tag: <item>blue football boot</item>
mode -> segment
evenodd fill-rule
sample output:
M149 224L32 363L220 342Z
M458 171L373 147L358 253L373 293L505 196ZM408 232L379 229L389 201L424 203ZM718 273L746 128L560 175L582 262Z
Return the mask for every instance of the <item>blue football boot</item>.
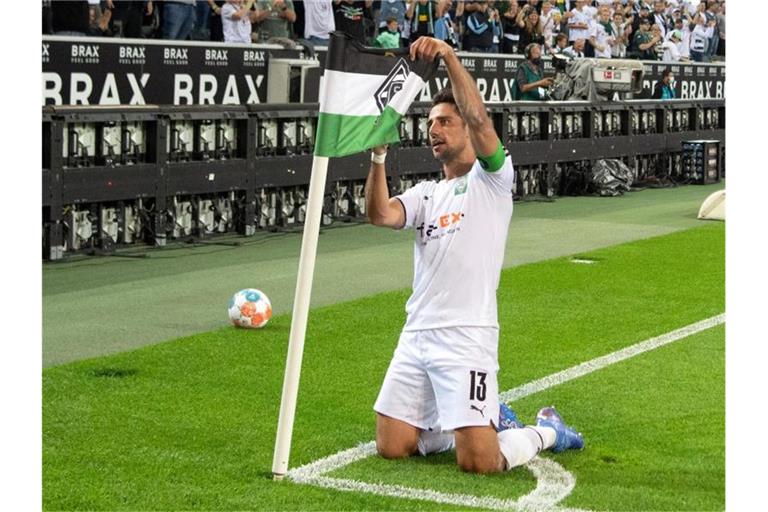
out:
M555 444L550 448L552 452L559 453L569 449L583 449L584 443L582 435L567 425L563 420L559 413L555 410L554 406L542 408L538 413L536 417L536 422L537 426L549 427L554 429L556 433L556 437Z
M524 424L519 420L515 412L504 403L499 401L500 410L499 408L499 419L495 430L498 432L512 428L523 428Z

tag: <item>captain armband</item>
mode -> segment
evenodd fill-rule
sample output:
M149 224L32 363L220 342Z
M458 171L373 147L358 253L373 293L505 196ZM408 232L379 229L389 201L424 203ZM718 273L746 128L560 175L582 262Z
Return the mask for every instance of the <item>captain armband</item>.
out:
M497 147L494 153L489 156L478 156L478 159L483 170L487 172L496 172L501 169L506 158L506 151L500 140Z

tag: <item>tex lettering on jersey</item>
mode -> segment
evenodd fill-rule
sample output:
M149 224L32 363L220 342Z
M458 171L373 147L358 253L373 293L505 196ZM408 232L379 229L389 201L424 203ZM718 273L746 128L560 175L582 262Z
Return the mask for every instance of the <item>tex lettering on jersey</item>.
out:
M439 216L433 219L429 223L423 222L415 228L419 233L422 245L425 245L431 241L436 240L448 235L451 235L461 230L460 224L465 213L460 212L450 212Z

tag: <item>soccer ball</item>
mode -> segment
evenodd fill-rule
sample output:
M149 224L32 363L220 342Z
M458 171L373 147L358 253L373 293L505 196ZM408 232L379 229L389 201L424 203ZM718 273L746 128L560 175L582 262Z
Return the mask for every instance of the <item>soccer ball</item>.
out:
M270 300L264 293L259 290L250 288L241 290L234 294L229 302L228 312L230 320L235 326L246 328L260 328L265 326L271 317L272 311Z

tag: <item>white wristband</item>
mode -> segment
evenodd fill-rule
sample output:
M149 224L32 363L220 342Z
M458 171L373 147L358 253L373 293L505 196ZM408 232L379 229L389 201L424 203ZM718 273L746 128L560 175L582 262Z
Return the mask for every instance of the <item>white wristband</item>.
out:
M386 152L382 154L376 154L372 152L371 155L371 162L377 164L384 164L385 162L386 157L387 153Z

